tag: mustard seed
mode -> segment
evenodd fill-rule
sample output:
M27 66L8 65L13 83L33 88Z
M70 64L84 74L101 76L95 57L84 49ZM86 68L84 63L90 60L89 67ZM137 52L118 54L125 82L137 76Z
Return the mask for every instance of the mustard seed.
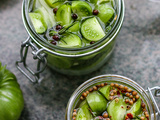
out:
M149 113L147 112L146 110L144 113L145 115Z
M103 83L100 84L102 88L104 85L104 83Z
M141 120L144 120L146 118L144 117L140 117Z
M80 98L82 101L84 99L82 95Z
M134 103L136 100L135 98L132 99Z
M128 103L130 101L127 99L125 99L125 103Z
M131 99L129 102L130 105L133 105L133 101Z
M89 92L92 92L93 90L93 88L91 88L90 87Z
M118 89L119 86L116 82L115 87L117 87Z
M76 116L78 114L75 112L73 112L73 116Z
M114 90L113 91L114 94L118 92L117 91L116 89Z
M85 92L83 92L82 96L85 97L87 97L87 93Z
M127 92L128 88L127 85L126 87L125 85L124 90L126 90Z
M87 96L89 93L89 91L86 91Z
M144 108L145 108L145 103L141 103L141 107Z
M128 97L132 99L133 97L133 95L131 95Z
M113 96L110 96L110 100L113 100Z
M130 93L131 91L132 93L132 89L131 89L126 90Z
M112 88L114 85L114 83L113 83L110 84Z
M122 89L125 87L122 85L120 85L119 88Z
M133 96L136 96L137 94L136 90L135 92L134 90L132 93Z
M146 114L145 117L148 118L149 116L149 114Z
M112 92L109 94L112 96L114 96L114 93Z
M126 96L129 97L131 95L128 93L126 93Z
M97 90L98 88L95 86L93 86L93 90Z
M135 98L138 99L141 97L138 95L136 95Z
M104 113L103 116L105 118L109 117L108 116L108 113Z

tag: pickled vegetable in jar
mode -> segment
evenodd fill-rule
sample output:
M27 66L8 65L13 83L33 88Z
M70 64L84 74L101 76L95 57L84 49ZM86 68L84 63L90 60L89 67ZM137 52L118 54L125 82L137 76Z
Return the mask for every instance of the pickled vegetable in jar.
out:
M36 32L42 37L46 39L50 44L66 48L79 48L87 46L95 43L100 40L104 38L111 29L113 25L116 20L117 15L116 14L116 8L114 4L115 4L113 0L91 0L81 1L52 0L34 0L31 11L29 11L29 16Z

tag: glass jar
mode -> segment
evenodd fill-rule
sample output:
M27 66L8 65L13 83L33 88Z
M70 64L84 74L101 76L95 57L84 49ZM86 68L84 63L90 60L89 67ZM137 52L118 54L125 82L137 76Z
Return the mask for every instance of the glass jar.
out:
M66 115L65 120L72 120L73 111L76 106L78 103L83 92L88 90L90 88L101 83L105 83L106 82L110 84L111 83L117 83L128 87L132 89L133 90L137 91L143 100L147 107L148 111L150 115L150 120L159 120L160 112L160 111L152 93L154 90L155 92L155 96L160 97L160 87L157 87L149 88L146 90L145 90L138 84L134 81L126 77L118 75L110 74L106 75L101 75L90 79L85 82L78 87L71 96L68 103L66 110Z
M103 39L91 45L85 47L72 49L70 48L64 48L60 47L50 44L47 40L36 33L34 29L28 14L32 9L32 5L34 0L23 0L22 11L22 17L24 25L29 35L28 39L22 43L20 52L21 58L21 60L17 61L16 64L17 68L27 77L33 82L37 82L40 78L38 77L40 72L44 70L46 65L47 65L54 70L55 70L61 73L69 75L78 75L87 74L96 70L106 62L112 53L115 46L115 39L119 32L121 28L123 22L125 9L124 6L124 1L122 0L115 0L115 3L117 18L114 23L112 28ZM38 60L37 69L36 73L28 67L26 63L28 48L32 49L33 58ZM35 76L35 79L33 79L20 67L19 63L23 63L24 67L25 68L33 75ZM44 63L42 68L40 68L40 63Z

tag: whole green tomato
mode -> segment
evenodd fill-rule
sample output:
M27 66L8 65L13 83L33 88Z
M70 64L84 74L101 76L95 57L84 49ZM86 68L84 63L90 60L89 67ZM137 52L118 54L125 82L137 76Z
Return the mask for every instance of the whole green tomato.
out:
M22 92L15 76L15 75L8 70L7 71L6 67L1 65L1 61L0 64L0 120L18 120L18 119L20 116L24 106L24 101Z

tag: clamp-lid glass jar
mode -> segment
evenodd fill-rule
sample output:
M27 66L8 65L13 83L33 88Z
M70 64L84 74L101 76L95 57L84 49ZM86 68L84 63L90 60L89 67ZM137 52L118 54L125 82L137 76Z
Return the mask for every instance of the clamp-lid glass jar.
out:
M93 71L97 69L101 66L107 61L113 50L115 45L115 39L119 32L121 28L123 22L124 16L124 1L122 0L113 0L115 4L114 6L116 9L115 8L116 17L110 30L106 33L105 37L104 37L97 42L88 46L79 48L65 48L57 46L54 45L49 43L45 38L38 34L36 32L29 16L29 13L32 9L33 1L35 0L23 0L22 11L22 17L24 25L29 35L28 39L22 43L21 48L20 55L21 53L21 60L16 62L17 68L24 74L33 82L36 82L39 78L37 77L39 73L43 71L46 65L55 70L64 74L71 75L79 75L86 74ZM26 61L27 54L29 46L32 50L33 58L38 60L39 61L37 67L38 71L34 72L27 66ZM36 76L36 80L32 79L25 72L19 65L19 63L23 63L24 66L32 75ZM40 69L40 63L44 63L44 65L42 69Z
M139 97L141 102L142 100L144 105L145 103L145 108L144 108L147 112L147 114L148 120L159 120L160 112L159 108L154 98L153 94L152 93L154 89L155 93L155 96L160 97L160 87L156 86L158 87L149 88L146 90L145 90L138 84L132 80L126 77L118 75L109 74L107 75L101 75L90 79L85 82L76 89L72 95L68 103L66 110L66 120L70 120L75 119L76 115L77 114L78 117L85 117L88 115L84 115L87 110L90 110L89 115L91 112L93 116L96 114L95 109L98 109L98 107L92 104L94 103L99 105L102 110L102 105L99 104L101 103L103 104L100 97L96 98L95 97L96 94L91 91L90 93L90 89L93 88L93 90L95 86L98 87L98 85L102 85L104 86L104 83L108 84L108 86L115 84L115 88L116 88L116 84L120 86L124 86L129 89L132 90L132 95L135 90L134 95L136 92L138 96L141 96ZM80 112L83 114L79 115L78 116L77 112L78 111L82 108L85 103L84 100L87 101L87 105L89 105L89 109L88 107L86 111L84 108ZM99 86L98 92L104 97L103 90L100 88L104 88L101 86ZM115 98L109 103L106 104L108 105L103 105L106 107L105 110L107 109L107 112L109 113L109 109L108 108L112 101L113 101L117 98ZM118 107L116 105L116 109L115 111L114 111L112 107L112 112L114 112L117 114L116 111L118 111ZM96 99L97 101L101 101L100 103L92 102ZM88 97L87 95L87 91L89 91L88 95L90 96ZM89 98L91 98L91 96L95 96L90 100ZM125 108L126 107L120 106L122 107L121 110ZM143 120L146 120L146 118L142 117ZM82 106L82 107L77 109L77 105L78 107ZM104 119L99 116L98 117L102 119ZM123 96L124 98L122 99L126 99L127 97L126 98ZM119 98L120 101L120 95L118 98ZM80 104L83 102L83 105ZM140 119L142 118L138 118L136 119ZM110 96L112 97L111 93ZM108 115L111 117L110 114ZM97 91L97 90L98 89L94 90ZM113 92L110 90L109 90L109 91ZM107 93L106 90L105 93ZM85 92L86 94L86 95L84 94ZM132 114L128 115L131 116L131 115ZM113 120L112 119L112 118L109 119ZM124 91L123 92L126 94ZM135 101L134 104L136 103ZM85 98L86 96L86 100Z

